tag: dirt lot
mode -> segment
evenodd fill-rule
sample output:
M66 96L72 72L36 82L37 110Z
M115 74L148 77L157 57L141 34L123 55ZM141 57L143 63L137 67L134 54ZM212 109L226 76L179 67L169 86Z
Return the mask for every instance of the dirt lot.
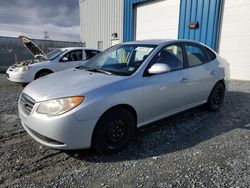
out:
M199 107L165 119L139 130L129 147L117 154L111 155L98 155L91 150L64 152L46 148L35 141L22 129L17 113L17 99L23 87L8 82L2 73L0 79L0 187L116 187L230 187L250 187L250 82L232 82L226 95L225 102L220 112L216 113L207 112L204 107Z

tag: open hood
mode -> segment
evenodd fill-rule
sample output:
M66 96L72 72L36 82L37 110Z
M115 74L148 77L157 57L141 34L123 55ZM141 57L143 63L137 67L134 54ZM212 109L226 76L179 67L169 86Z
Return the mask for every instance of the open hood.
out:
M28 49L35 58L41 57L45 59L48 59L45 53L31 40L27 37L23 36L19 36L19 39L24 46Z

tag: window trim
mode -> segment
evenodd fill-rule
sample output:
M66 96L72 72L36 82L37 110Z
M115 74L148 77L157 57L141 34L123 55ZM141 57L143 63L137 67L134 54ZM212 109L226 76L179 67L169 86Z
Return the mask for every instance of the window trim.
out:
M160 51L169 46L175 45L180 47L182 49L183 57L183 67L179 69L172 70L169 72L164 73L162 74L167 74L173 72L185 69L187 64L186 60L185 55L186 54L184 48L182 47L184 47L182 43L183 42L173 42L175 43L171 43L166 45L157 51L155 55L152 58L146 67L143 73L143 77L147 77L159 75L163 75L161 74L157 74L153 75L148 73L148 69L153 65L152 62L155 57Z

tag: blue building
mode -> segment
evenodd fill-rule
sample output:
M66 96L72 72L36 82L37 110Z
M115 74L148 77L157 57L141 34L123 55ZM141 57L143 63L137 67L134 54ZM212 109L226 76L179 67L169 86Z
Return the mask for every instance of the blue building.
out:
M187 39L199 41L209 46L218 52L223 57L229 61L231 68L231 75L232 79L250 80L250 48L250 0L80 0L81 39L86 42L86 46L103 50L115 44L126 41L149 39L171 38L176 39Z

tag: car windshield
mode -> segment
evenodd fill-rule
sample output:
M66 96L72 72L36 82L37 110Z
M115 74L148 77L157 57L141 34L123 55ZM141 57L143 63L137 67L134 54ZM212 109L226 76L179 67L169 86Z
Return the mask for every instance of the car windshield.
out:
M53 60L63 53L64 51L65 53L65 50L57 49L53 51L52 51L45 55L47 56L49 60Z
M148 56L154 49L157 46L153 45L135 45L124 44L122 45L118 45L111 48L96 56L82 66L83 69L99 71L100 72L121 75L128 76L133 74L141 65Z

